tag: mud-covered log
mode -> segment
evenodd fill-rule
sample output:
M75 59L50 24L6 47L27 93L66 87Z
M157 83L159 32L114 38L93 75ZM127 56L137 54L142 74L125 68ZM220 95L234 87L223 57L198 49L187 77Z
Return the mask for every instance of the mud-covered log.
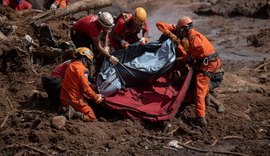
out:
M57 18L71 14L73 14L77 12L90 10L91 9L97 9L109 6L112 4L111 0L81 0L83 1L78 1L71 4L64 8L55 10L49 10L45 12L38 14L31 19L31 22L35 22L37 24L41 24L39 23L45 22L49 20Z

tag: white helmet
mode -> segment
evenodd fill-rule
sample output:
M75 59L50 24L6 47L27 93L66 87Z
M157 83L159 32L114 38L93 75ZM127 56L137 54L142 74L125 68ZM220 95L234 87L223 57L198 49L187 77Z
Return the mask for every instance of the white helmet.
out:
M114 25L114 20L111 14L107 12L99 12L98 19L99 22L103 27L108 28L112 28Z

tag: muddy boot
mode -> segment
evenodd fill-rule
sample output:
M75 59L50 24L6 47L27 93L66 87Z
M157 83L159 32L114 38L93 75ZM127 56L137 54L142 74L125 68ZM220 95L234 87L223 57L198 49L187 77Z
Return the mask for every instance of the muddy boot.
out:
M74 110L72 106L68 106L70 107L67 107L67 110L65 114L66 118L69 120L72 118L78 118L82 119L83 115L82 113Z
M196 117L196 119L195 124L201 127L203 127L207 125L207 122L205 117Z

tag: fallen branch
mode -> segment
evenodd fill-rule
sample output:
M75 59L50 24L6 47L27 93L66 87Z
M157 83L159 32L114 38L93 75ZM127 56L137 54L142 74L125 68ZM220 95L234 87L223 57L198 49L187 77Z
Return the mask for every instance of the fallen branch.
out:
M45 152L37 148L24 144L21 143L15 140L11 140L21 146L26 147L33 150L41 153L45 155L50 155Z
M173 136L173 134L180 128L178 127L176 128L170 132L166 134L168 135L166 136Z
M240 136L235 136L231 135L233 136L227 136L223 137L223 140L234 139L244 139L244 137Z
M165 146L163 146L163 148L171 150L178 151L176 148Z
M270 61L268 61L260 65L256 68L255 67L254 71L259 71L259 69L269 64L270 64Z
M248 105L248 109L243 112L248 113L250 111L251 107L252 106Z
M167 140L172 138L169 137L162 137L149 135L143 134L141 134L142 136L155 139L162 140Z
M216 145L218 141L216 138L214 141L210 146L212 147Z
M55 10L48 10L48 11L37 15L32 18L31 21L34 22L39 25L39 24L47 21L53 19L68 15L73 14L77 12L83 11L87 11L93 9L97 9L109 6L112 4L111 0L82 0L73 3L64 8Z
M4 122L2 122L0 127L3 128L5 125L7 121L10 114L8 112L6 116L3 121Z
M227 154L239 156L248 156L248 155L241 153L233 152L219 151L205 150L189 146L183 143L178 142L180 143L178 144L188 149L190 149L198 152L209 153L225 154Z

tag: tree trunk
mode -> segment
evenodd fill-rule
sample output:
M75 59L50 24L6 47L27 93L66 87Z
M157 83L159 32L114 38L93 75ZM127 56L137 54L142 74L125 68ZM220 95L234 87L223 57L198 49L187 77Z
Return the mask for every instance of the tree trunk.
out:
M91 9L96 9L106 7L111 5L112 4L111 0L82 0L73 3L64 8L55 10L49 10L45 12L38 14L35 16L31 18L31 23L34 22L37 24L39 24L47 21L53 19L57 18L71 14L73 14L77 12L90 10Z

